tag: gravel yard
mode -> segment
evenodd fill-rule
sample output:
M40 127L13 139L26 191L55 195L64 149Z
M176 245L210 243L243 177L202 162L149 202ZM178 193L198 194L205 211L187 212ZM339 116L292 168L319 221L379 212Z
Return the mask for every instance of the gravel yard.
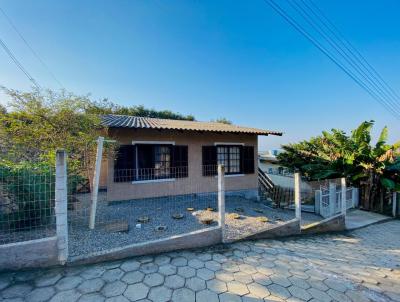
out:
M174 196L108 203L106 193L100 193L96 219L96 227L93 231L88 228L90 208L90 194L84 194L76 195L69 204L68 218L69 224L69 251L71 256L76 256L121 247L132 244L159 239L203 229L217 225L218 214L216 193L209 193ZM259 231L281 225L294 218L294 210L273 209L267 206L262 202L247 199L240 195L226 195L225 241L233 241L244 238ZM55 235L55 222L47 227L43 227L25 231L11 232L0 231L0 244L29 240L38 239ZM318 215L302 212L302 225L323 219ZM148 222L139 223L140 218L148 218ZM211 224L205 224L201 221L211 219ZM159 226L163 230L158 230Z
M123 246L172 236L206 228L210 226L200 223L199 216L195 216L193 212L187 211L187 208L194 208L196 211L210 207L216 208L217 202L215 194L208 194L200 197L195 195L186 196L186 199L182 196L159 198L153 198L112 203L102 202L98 204L96 219L96 229L91 231L88 227L88 212L87 207L69 216L70 220L69 243L69 251L71 256L79 255ZM122 232L110 232L105 229L109 224L114 222L127 222L129 226L128 231ZM175 219L171 216L178 214L184 215L181 219ZM149 222L141 223L138 221L141 218L148 218ZM160 227L166 227L165 230L160 231L155 228ZM216 225L215 221L212 225Z
M232 241L243 238L256 233L262 230L266 230L286 223L288 221L295 218L295 213L293 210L275 209L266 206L259 202L252 201L242 198L232 197L228 197L226 201L226 221L225 240ZM323 219L318 215L302 212L302 224L308 224ZM240 219L234 219L232 213L236 213L240 215ZM268 220L267 222L259 221L265 216ZM245 210L242 212L239 210Z
M146 199L108 203L102 198L98 205L96 220L96 229L91 231L88 227L88 216L89 210L88 203L84 202L80 209L69 211L69 248L70 256L76 256L124 246L128 245L172 236L198 230L217 225L218 210L217 205L217 197L215 193L209 193ZM243 238L258 231L274 227L294 218L294 211L268 208L260 202L251 201L240 196L226 196L226 240L231 241ZM318 215L303 213L303 219L306 224L322 219ZM112 224L128 226L128 230L117 232L107 230ZM202 220L210 217L214 221L209 225L203 224ZM148 218L149 222L141 223L137 222L141 218ZM240 218L232 217L234 213L238 214ZM158 227L164 227L164 230L157 230ZM262 216L265 221L260 221ZM179 216L174 218L175 214Z

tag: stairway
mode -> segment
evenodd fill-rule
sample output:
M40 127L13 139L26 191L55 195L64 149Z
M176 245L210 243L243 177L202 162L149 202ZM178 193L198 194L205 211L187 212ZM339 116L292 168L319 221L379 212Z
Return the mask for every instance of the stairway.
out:
M258 169L258 178L261 196L261 198L271 203L273 207L283 208L287 208L293 203L294 199L294 192L293 188L287 187L283 187L275 184L272 180L269 175L259 168Z
M264 171L259 168L258 169L258 180L261 188L264 192L268 193L272 193L274 190L275 185L274 184L271 179Z

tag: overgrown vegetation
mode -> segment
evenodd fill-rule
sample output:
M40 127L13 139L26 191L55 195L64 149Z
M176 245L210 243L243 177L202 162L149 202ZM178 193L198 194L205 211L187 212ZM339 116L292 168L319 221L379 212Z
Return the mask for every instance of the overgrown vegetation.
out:
M161 118L194 120L193 116L186 116L166 110L162 111L147 109L142 106L136 106L126 107L115 104L107 100L99 101L92 101L86 96L79 96L66 92L42 91L24 92L2 88L11 99L8 104L7 111L3 108L0 112L0 145L2 156L7 156L9 160L17 162L25 160L40 159L51 160L54 155L55 149L60 148L65 149L70 155L69 161L80 161L92 151L96 138L104 127L101 125L100 114L123 114Z
M297 169L310 179L314 180L340 177L344 176L353 184L360 187L362 190L363 208L377 210L383 212L386 195L394 190L400 190L400 141L392 145L387 143L388 135L388 130L386 126L382 131L376 144L372 144L371 130L374 124L374 121L366 121L348 135L342 130L334 129L330 132L324 131L321 135L299 143L284 145L283 152L277 156L281 165L293 169Z
M184 115L167 110L158 110L145 108L143 105L123 106L116 104L112 102L107 99L104 99L100 101L88 102L87 104L86 113L91 114L106 114L129 115L143 117L158 118L180 120L185 120L194 121L195 119L193 115Z
M36 164L25 162L17 164L3 160L0 163L0 204L1 208L0 215L1 229L10 231L15 230L21 231L26 230L44 225L50 222L53 213L54 197L54 169L45 163Z
M87 114L85 109L89 102L88 98L73 95L65 92L57 93L49 91L43 94L37 91L24 93L13 90L4 90L12 98L8 105L8 112L0 115L0 144L2 158L15 163L29 161L54 163L55 149L60 148L65 149L69 154L71 162L79 162L93 147L95 139L98 135L101 128L100 119L96 114Z

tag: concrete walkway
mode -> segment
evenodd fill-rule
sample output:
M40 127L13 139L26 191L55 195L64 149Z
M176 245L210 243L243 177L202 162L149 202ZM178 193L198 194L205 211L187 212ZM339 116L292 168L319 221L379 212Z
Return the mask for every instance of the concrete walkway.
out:
M198 250L174 252L155 256L148 256L83 266L0 274L0 301L15 302L38 302L42 301L59 302L127 302L131 301L150 302L216 302L319 301L363 302L374 301L400 301L400 220L393 220L388 222L353 231L345 234L333 234L293 238L284 240L264 240L241 242L219 247Z
M393 219L391 217L372 212L364 211L355 209L348 212L346 216L346 229L348 230L352 230L368 226L377 223Z

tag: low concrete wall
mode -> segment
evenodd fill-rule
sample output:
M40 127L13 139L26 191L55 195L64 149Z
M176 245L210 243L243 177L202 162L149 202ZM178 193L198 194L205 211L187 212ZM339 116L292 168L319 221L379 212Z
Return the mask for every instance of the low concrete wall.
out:
M253 240L262 239L269 239L283 237L300 234L300 221L297 219L293 219L282 225L276 226L276 227L263 230L257 233L242 239L248 240L247 239Z
M57 237L49 237L46 238L21 242L2 245L0 245L0 271L5 270L12 270L28 268L32 268L53 266L59 264L58 260Z
M343 231L346 229L345 220L345 216L341 214L339 214L332 217L323 220L318 222L313 223L304 227L301 229L301 233L306 234L312 234L321 233L332 232Z
M210 197L215 199L217 202L218 194L217 190L212 192L203 192L187 194L176 195L172 195L161 197L152 197L136 199L128 200L114 200L108 201L108 205L121 204L126 204L131 202L133 203L137 201L146 201L151 202L155 200L165 202L171 202L171 197L178 199L183 199L187 198L189 200L193 200L193 198L207 198L208 201ZM258 189L247 189L245 190L225 191L225 195L228 202L229 202L229 197L240 197L246 199L255 201L259 200ZM83 202L89 202L86 200L90 200L91 196L87 194L82 194L82 197L79 198Z
M82 264L93 263L112 260L116 260L136 256L162 253L170 251L203 247L214 245L222 242L222 227L212 227L207 229L193 232L181 235L178 235L167 238L141 243L94 253L82 256L73 257L69 260L68 264Z
M253 200L259 200L259 192L258 188L254 188L256 189L237 190L235 190L225 191L225 196L228 197L233 197L238 196L246 199Z

